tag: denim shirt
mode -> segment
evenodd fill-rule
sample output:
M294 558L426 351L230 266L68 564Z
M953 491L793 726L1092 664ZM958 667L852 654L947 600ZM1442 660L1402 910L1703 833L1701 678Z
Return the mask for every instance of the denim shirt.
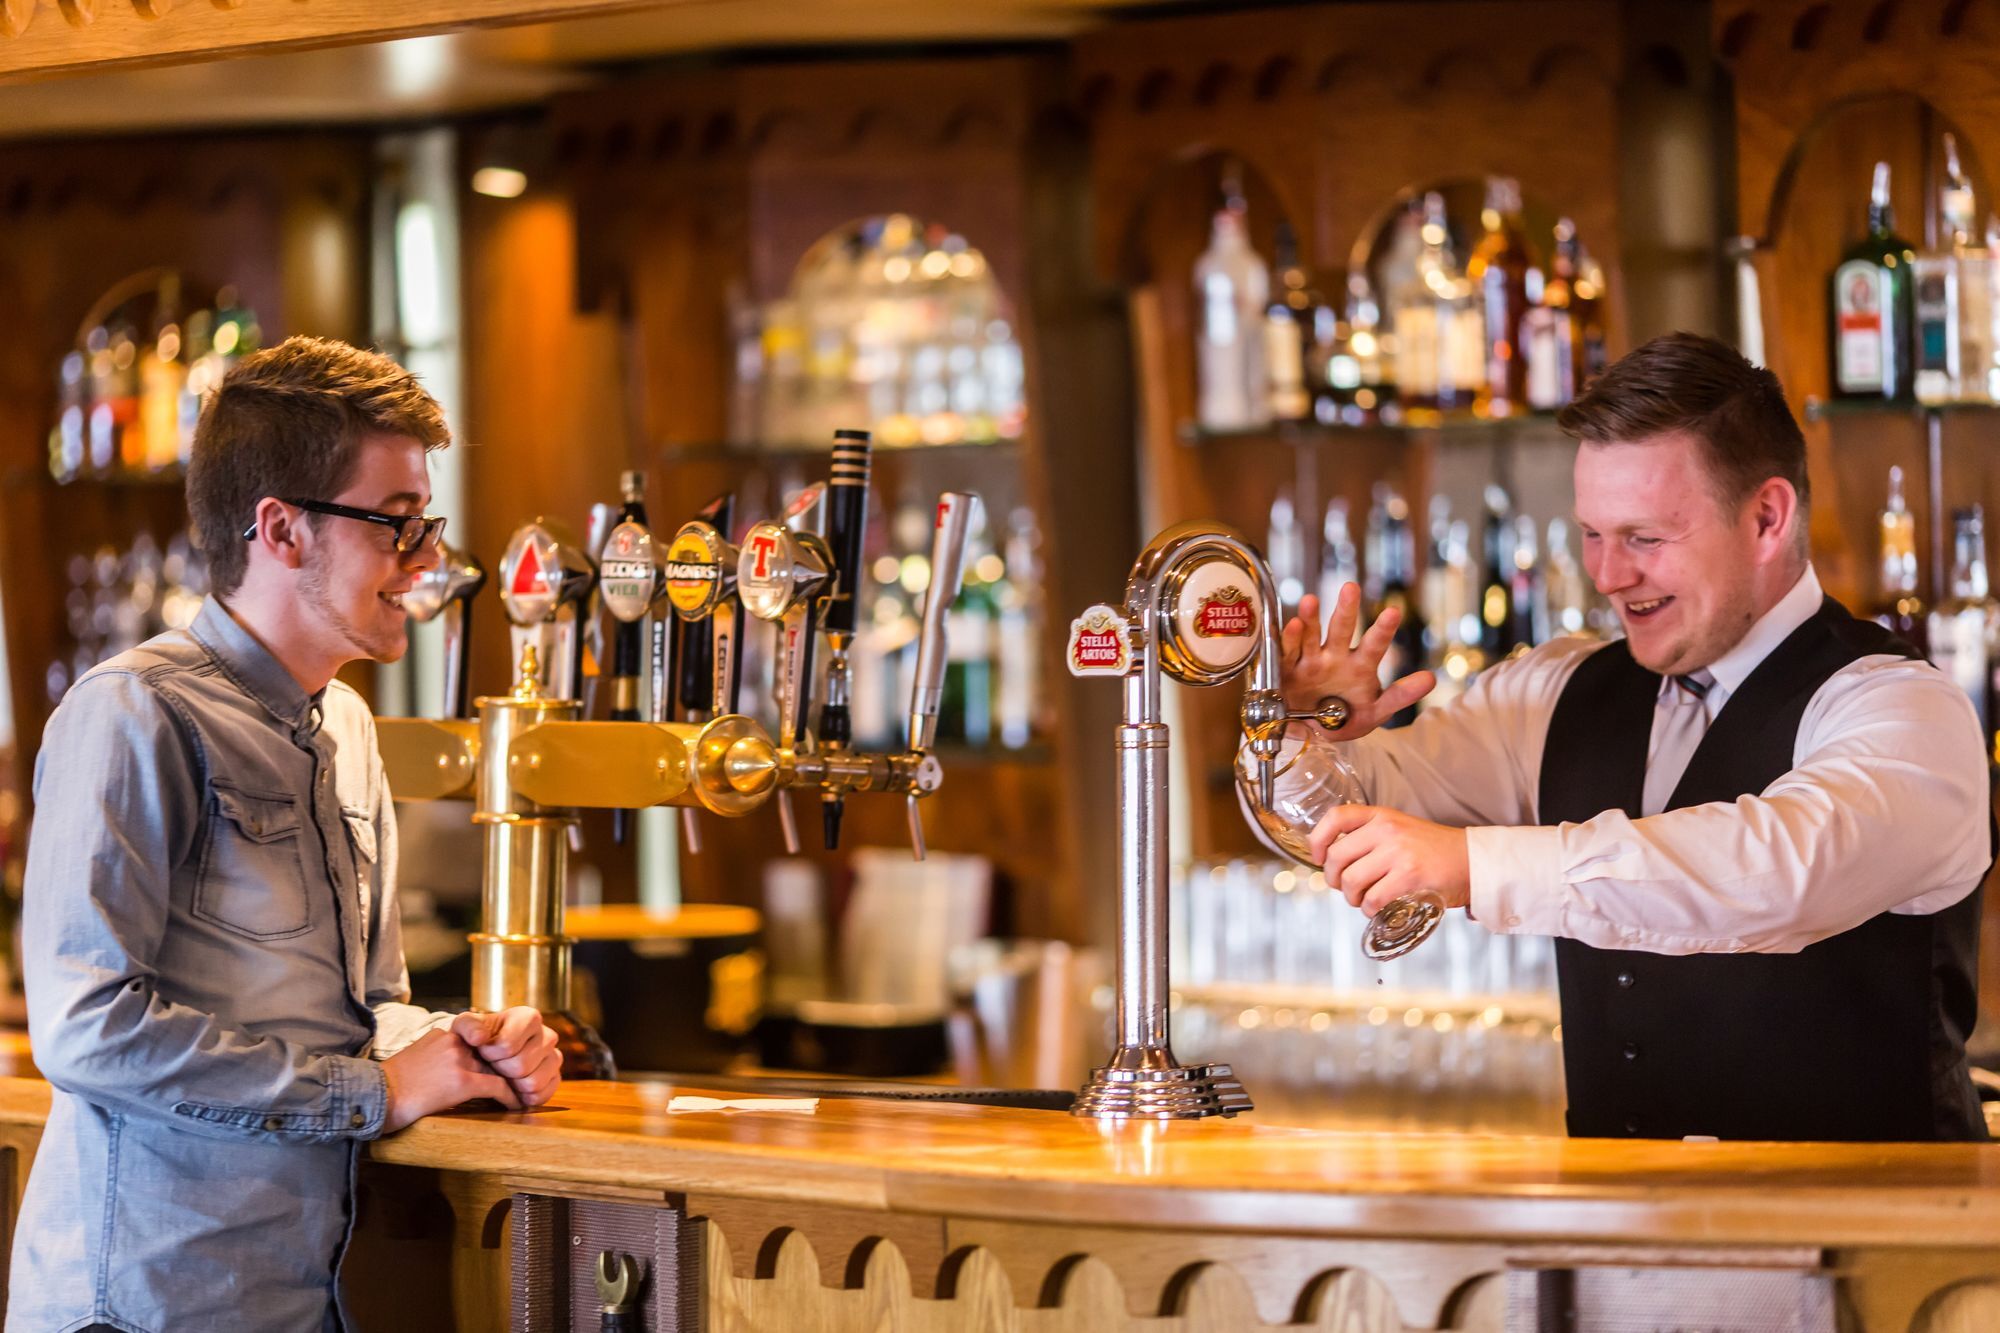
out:
M104 1323L123 1330L316 1330L341 1327L333 1280L350 1224L357 1145L381 1133L387 1094L380 1060L450 1019L409 1005L394 890L395 826L370 714L358 694L338 681L312 696L213 598L187 631L169 632L107 662L74 684L49 722L35 770L36 811L24 888L23 953L33 1057L55 1091L13 1241L6 1330L39 1333Z

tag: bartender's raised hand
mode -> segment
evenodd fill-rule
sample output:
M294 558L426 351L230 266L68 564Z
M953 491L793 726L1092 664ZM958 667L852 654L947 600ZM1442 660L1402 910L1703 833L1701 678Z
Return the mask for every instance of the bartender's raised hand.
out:
M543 1022L541 1013L532 1007L517 1006L493 1013L465 1012L456 1016L450 1030L511 1085L523 1108L547 1103L560 1081L561 1056L557 1048L557 1034Z
M1316 631L1320 618L1319 598L1309 595L1301 599L1297 616L1284 626L1282 638L1281 687L1287 707L1295 711L1315 709L1326 696L1337 696L1347 703L1351 715L1337 737L1344 740L1362 736L1429 693L1436 683L1430 670L1414 671L1383 688L1379 671L1400 620L1399 609L1386 607L1355 645L1355 632L1360 617L1361 591L1355 583L1347 583L1340 591L1323 637Z
M1314 829L1307 840L1315 861L1323 865L1326 883L1371 917L1400 895L1425 889L1437 894L1448 909L1468 905L1470 880L1466 830L1432 823L1389 808L1347 804L1331 810Z
M510 1109L522 1109L522 1100L509 1079L493 1071L472 1047L452 1030L433 1029L381 1063L387 1086L387 1102L382 1133L394 1133L422 1117L487 1097Z

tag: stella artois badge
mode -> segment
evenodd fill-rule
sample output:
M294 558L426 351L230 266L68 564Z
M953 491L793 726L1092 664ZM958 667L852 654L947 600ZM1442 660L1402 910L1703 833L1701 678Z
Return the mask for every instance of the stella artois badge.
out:
M600 558L599 591L607 610L618 620L629 623L638 621L646 615L652 603L657 572L653 538L645 526L626 520L613 528L607 538Z
M719 532L710 524L697 520L683 525L667 549L664 570L666 593L677 614L684 620L698 620L708 615L720 599L723 589L724 542Z
M1197 638L1246 637L1255 633L1255 605L1243 590L1232 584L1220 588L1198 604L1194 619L1194 632Z
M1067 653L1068 667L1074 676L1124 676L1130 673L1131 656L1127 622L1118 609L1106 604L1098 604L1090 607L1072 622Z
M517 625L538 624L554 615L563 573L555 557L556 538L539 523L529 523L516 530L509 542L501 563L501 597L510 619Z
M1255 582L1245 568L1232 559L1220 558L1201 564L1188 575L1175 598L1172 619L1176 651L1211 671L1232 671L1256 651L1261 627L1261 608Z

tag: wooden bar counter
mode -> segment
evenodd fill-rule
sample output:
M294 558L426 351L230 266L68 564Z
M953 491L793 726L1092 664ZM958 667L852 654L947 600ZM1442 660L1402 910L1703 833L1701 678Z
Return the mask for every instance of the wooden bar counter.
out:
M566 1200L672 1222L686 1239L675 1272L656 1271L649 1284L665 1293L648 1328L735 1330L1169 1330L1180 1333L1295 1327L1352 1332L1530 1327L1535 1298L1661 1309L1661 1327L1963 1331L2000 1329L2000 1146L1697 1144L1337 1133L1231 1121L1107 1125L1047 1112L914 1101L823 1098L814 1112L668 1112L668 1099L697 1085L569 1083L545 1111L435 1116L368 1148L357 1237L344 1274L362 1328L522 1328L523 1298L509 1293L523 1248L508 1241L527 1199ZM0 1078L0 1129L16 1201L50 1099L46 1083ZM593 1304L527 1327L597 1328ZM568 1266L587 1271L595 1248Z

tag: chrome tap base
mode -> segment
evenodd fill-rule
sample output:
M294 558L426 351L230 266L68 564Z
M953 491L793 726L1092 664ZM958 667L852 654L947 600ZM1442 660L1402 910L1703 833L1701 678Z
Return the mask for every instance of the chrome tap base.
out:
M1073 1116L1106 1119L1180 1120L1233 1115L1253 1110L1252 1102L1228 1064L1211 1064L1143 1069L1118 1068L1115 1064L1097 1068L1072 1107Z

